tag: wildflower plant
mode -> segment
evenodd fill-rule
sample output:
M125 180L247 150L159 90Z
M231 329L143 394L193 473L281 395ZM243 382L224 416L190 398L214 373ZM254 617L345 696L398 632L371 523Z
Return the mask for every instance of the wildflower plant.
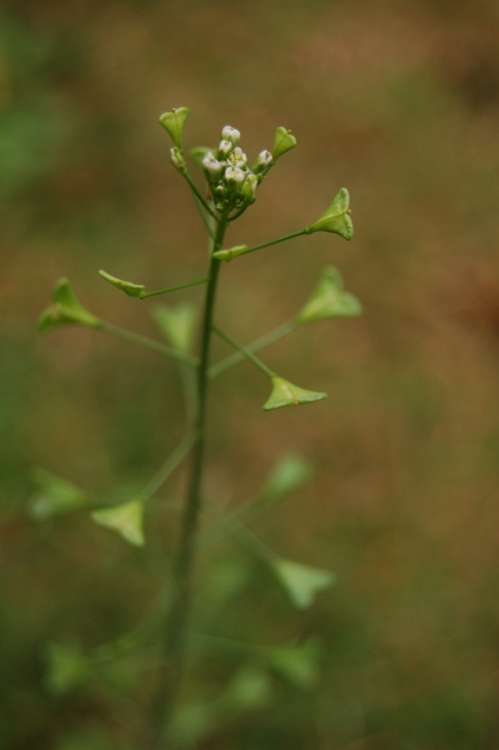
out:
M360 315L361 303L343 288L343 281L336 268L326 267L309 299L293 318L248 345L243 345L214 321L217 283L223 264L241 256L304 235L327 231L350 241L353 233L348 190L341 188L331 204L315 222L293 233L255 246L224 246L227 229L257 200L258 189L280 158L297 145L293 133L278 126L272 150L262 150L251 164L241 147L239 130L225 125L216 149L197 147L189 153L205 181L204 189L199 189L190 173L183 148L183 130L190 112L184 106L161 115L160 122L172 139L171 164L191 189L209 237L210 249L207 271L203 277L186 283L148 292L143 285L118 278L101 269L100 277L130 297L141 300L198 285L206 287L198 354L191 353L199 313L190 303L156 307L152 315L168 343L161 343L105 322L82 306L67 279L60 279L54 290L50 306L42 313L38 327L43 333L63 325L80 325L103 331L154 351L179 363L188 403L188 428L184 437L150 482L133 498L122 504L103 506L93 502L86 493L65 480L40 469L36 477L38 491L31 501L29 512L36 522L86 507L97 524L121 535L125 541L139 548L147 543L148 532L144 525L144 509L180 463L189 457L190 463L187 495L183 509L178 548L172 564L172 582L167 604L161 603L159 616L162 646L159 662L156 697L151 708L152 730L146 744L155 750L172 746L187 746L223 719L228 707L248 710L266 700L269 675L276 671L302 687L315 682L317 654L313 647L295 648L287 645L261 651L257 664L237 674L223 695L210 708L209 717L204 707L177 705L187 662L192 579L196 552L229 533L262 559L286 591L292 605L299 609L310 607L318 594L335 582L333 573L280 557L251 533L246 524L255 514L284 498L310 480L313 472L309 463L299 456L287 456L280 460L257 496L228 515L220 515L200 529L200 511L207 501L203 493L207 395L210 381L246 358L269 380L270 392L262 410L267 411L324 400L328 394L298 386L271 370L255 353L301 326L322 320ZM65 685L69 679L84 679L103 660L142 641L137 632L86 654L76 654L54 644L47 650L51 685ZM235 352L214 365L209 358L213 334L225 340Z

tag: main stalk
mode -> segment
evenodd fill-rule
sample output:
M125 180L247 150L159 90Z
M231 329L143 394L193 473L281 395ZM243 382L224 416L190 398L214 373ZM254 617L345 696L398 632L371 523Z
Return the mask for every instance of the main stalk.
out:
M168 617L164 647L164 663L160 683L155 714L157 718L157 735L153 744L154 750L159 750L165 747L172 713L180 690L185 665L186 645L186 633L190 606L191 582L195 550L195 537L198 527L199 514L202 502L201 489L205 448L205 434L209 360L213 318L220 261L213 257L213 253L222 248L227 222L226 217L221 217L218 222L210 260L201 339L201 354L197 380L198 400L197 412L193 427L195 434L187 498L182 519L179 547L173 566L174 586L174 594Z

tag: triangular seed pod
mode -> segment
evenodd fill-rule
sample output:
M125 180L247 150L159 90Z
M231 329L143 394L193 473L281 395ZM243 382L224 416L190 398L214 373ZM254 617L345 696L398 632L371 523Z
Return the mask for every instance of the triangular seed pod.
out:
M239 245L228 249L224 249L217 251L213 253L213 257L227 262L240 255L245 253L247 249L247 245Z
M281 126L276 129L274 145L272 155L274 162L281 156L296 146L297 141L291 131Z
M144 506L142 500L136 500L119 505L94 511L91 515L92 519L102 526L113 530L117 532L127 541L131 544L137 546L143 546L145 542L143 531L143 520Z
M311 480L314 474L314 470L312 464L301 456L294 454L287 454L280 459L274 468L267 481L262 491L262 494L268 502L276 502L302 487Z
M310 298L294 320L298 325L338 317L351 317L361 315L363 306L355 296L343 290L343 283L340 273L333 266L325 268L317 285Z
M132 282L119 279L109 274L103 270L99 271L100 276L117 288L124 292L128 295L136 298L140 297L146 286L136 284Z
M68 279L64 278L58 281L52 295L52 304L42 312L37 326L42 333L64 324L74 324L92 327L98 327L102 324L99 319L90 313L83 307L74 293Z
M334 584L336 580L336 576L332 573L328 571L307 566L290 561L279 557L273 564L274 571L288 593L292 602L297 608L302 609L310 607L313 603L317 593Z
M183 129L190 112L188 108L184 107L180 107L169 112L163 113L159 119L160 124L167 130L175 146L181 150L182 148L182 139Z
M275 375L271 377L272 383L272 391L270 397L264 405L263 410L268 411L287 406L309 403L321 400L327 397L327 394L323 392L316 392L300 388L279 376Z
M56 475L42 469L35 469L34 479L38 490L29 502L28 514L33 521L44 521L52 517L78 510L88 505L88 499L86 493L78 487Z
M168 307L164 305L157 305L153 311L153 318L162 333L169 342L178 350L188 354L191 351L195 330L198 313L196 306L186 301L175 306Z
M347 188L341 188L330 206L318 220L308 228L310 232L325 231L338 234L347 240L351 240L353 235L353 225L350 217L349 200L349 194Z

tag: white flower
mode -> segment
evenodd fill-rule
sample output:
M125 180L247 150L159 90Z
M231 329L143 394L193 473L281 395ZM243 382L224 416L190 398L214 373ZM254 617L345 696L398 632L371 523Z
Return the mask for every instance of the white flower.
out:
M236 147L233 152L234 160L234 165L238 167L245 166L247 163L247 157L240 147Z
M242 170L237 167L228 167L225 171L225 178L226 182L231 182L239 185L243 183L245 179L246 175Z
M227 156L229 153L233 148L233 144L231 141L227 140L221 140L221 141L219 145L219 153L223 155L223 156Z
M238 130L227 125L223 128L222 133L222 138L231 142L234 146L239 142L240 138L240 133Z
M207 152L202 161L202 164L204 168L209 174L212 177L216 178L221 174L222 170L222 165L214 156L212 152Z
M261 152L260 153L257 158L257 165L264 168L268 166L272 161L273 159L272 155L269 151L265 150Z

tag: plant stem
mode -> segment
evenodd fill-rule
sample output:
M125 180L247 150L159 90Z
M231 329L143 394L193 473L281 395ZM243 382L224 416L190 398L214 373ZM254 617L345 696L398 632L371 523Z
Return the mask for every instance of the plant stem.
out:
M121 338L129 342L134 343L155 352L181 363L194 367L199 366L199 359L191 355L167 346L143 336L126 330L112 324L100 321L99 329Z
M211 326L215 332L228 343L238 350L242 355L248 359L259 369L266 375L271 378L276 374L269 368L250 351L236 340L232 336L215 325Z
M181 534L179 546L173 568L175 587L172 603L168 616L164 645L164 664L158 688L158 701L156 707L157 731L153 747L159 749L164 747L173 711L180 689L185 666L187 625L190 605L190 595L191 581L199 514L201 506L201 488L205 442L205 431L209 359L213 317L218 275L220 262L212 256L210 262L201 341L201 359L198 371L198 409L193 428L195 432L195 442L193 446L191 470L188 493L181 524ZM227 226L227 217L221 217L217 227L213 248L214 252L221 247Z
M194 195L199 202L202 206L212 217L216 219L216 215L215 214L203 198L199 191L193 182L188 172L182 172L182 174L186 180L190 187ZM211 229L207 224L208 231L211 233ZM213 239L216 241L216 238Z
M247 345L246 350L253 353L269 345L289 333L295 330L299 325L292 319L277 327L271 331ZM209 368L208 375L209 379L214 379L227 370L236 364L244 360L245 355L237 351Z
M150 292L141 292L139 296L140 299L144 299L153 296L155 296L179 290L198 285L206 283L209 279L206 277L201 279L163 289Z

